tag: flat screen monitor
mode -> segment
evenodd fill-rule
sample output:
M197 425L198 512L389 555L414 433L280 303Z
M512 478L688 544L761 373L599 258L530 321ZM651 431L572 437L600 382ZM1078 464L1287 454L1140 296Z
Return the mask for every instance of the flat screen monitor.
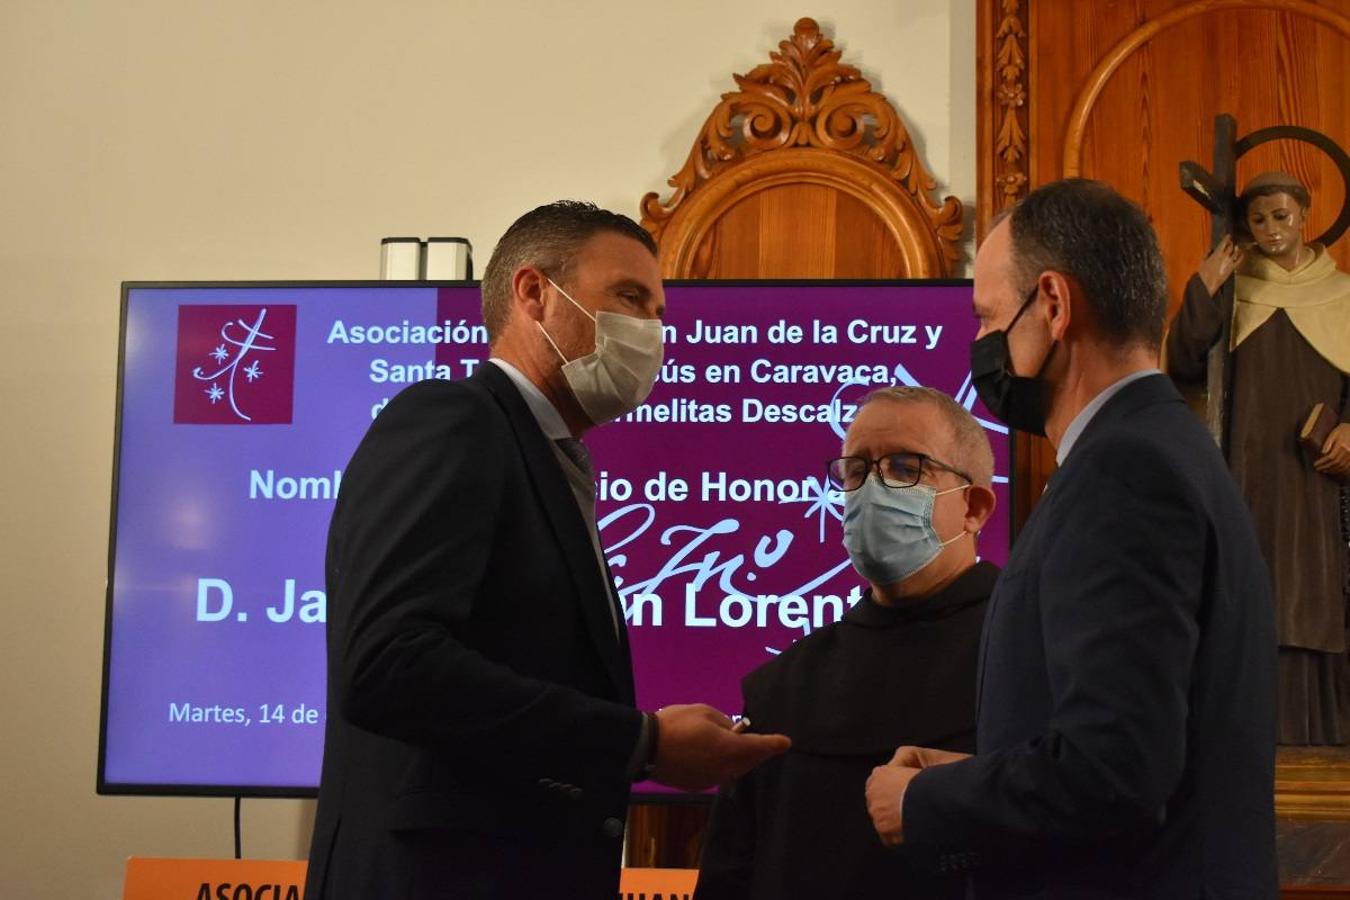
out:
M319 776L325 716L325 538L344 467L374 417L398 391L422 378L465 378L490 355L476 283L310 282L306 283L125 283L123 297L98 786L103 793L272 796L312 796ZM843 497L826 486L825 471L860 400L880 386L917 383L949 392L984 424L994 447L1000 508L979 539L980 555L1001 564L1009 545L1008 435L978 404L969 377L968 347L975 330L969 282L668 282L664 364L652 395L638 411L587 435L597 475L599 529L628 618L639 704L645 709L698 700L738 713L741 677L800 638L838 619L866 587L841 546Z

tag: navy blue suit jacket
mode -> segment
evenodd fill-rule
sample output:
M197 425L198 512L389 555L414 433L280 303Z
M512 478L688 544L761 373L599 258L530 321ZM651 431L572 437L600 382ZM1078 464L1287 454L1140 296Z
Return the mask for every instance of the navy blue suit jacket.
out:
M944 869L972 869L976 897L1065 897L1272 898L1277 894L1273 802L1276 645L1269 579L1246 508L1216 447L1165 375L1154 375L1129 384L1101 408L1052 479L1015 546L988 606L978 684L977 757L918 774L905 793L903 815L907 849Z
M617 894L622 828L629 790L626 769L641 726L622 623L617 637L608 594L580 511L554 453L516 387L498 367L486 363L469 380L422 382L403 391L379 414L346 469L330 529L327 555L329 703L323 769L306 892L310 900L346 898L613 897Z

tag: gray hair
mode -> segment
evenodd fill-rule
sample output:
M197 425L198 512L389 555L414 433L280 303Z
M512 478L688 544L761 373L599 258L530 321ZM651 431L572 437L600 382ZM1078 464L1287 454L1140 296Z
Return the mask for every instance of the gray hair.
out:
M992 450L986 432L970 412L945 393L931 388L919 386L893 386L875 390L866 396L861 406L880 401L911 404L924 403L936 408L948 425L949 434L950 458L942 461L967 473L975 484L987 487L992 485L994 462Z

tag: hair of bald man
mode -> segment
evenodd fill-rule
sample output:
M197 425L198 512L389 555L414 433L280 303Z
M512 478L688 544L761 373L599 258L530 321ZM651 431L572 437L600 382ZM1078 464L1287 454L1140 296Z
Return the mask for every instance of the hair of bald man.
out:
M1010 219L1015 293L1023 297L1044 271L1060 272L1076 281L1102 333L1120 347L1139 345L1157 349L1161 342L1167 305L1166 273L1156 234L1143 209L1103 182L1078 177L1043 184L1015 204Z
M985 430L970 412L945 393L931 388L919 386L893 386L876 390L867 395L859 409L878 402L897 404L926 404L938 410L948 427L946 439L948 457L939 461L968 474L974 484L988 487L992 485L994 462L992 450Z

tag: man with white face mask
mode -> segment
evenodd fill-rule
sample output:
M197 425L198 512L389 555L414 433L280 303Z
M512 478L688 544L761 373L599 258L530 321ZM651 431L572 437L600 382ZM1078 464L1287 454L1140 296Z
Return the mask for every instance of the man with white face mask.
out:
M580 437L589 429L626 413L646 399L660 367L664 296L651 237L629 219L583 203L561 202L535 209L507 229L488 266L481 291L492 359L462 382L425 381L402 392L380 413L346 470L330 530L327 561L329 697L325 755L306 891L307 898L613 898L616 894L629 786L645 776L675 787L698 790L731 778L788 746L784 736L737 734L724 714L704 705L671 706L650 714L636 710L624 617L596 533L593 474Z
M974 750L976 660L985 608L999 571L993 564L977 561L976 536L995 508L992 453L984 430L966 410L943 393L920 386L877 390L867 398L848 429L841 456L827 464L831 485L845 494L844 545L857 572L870 584L865 596L839 622L813 632L744 679L745 712L755 729L783 732L793 740L792 750L723 788L716 803L701 862L696 900L823 900L872 897L964 897L963 881L918 870L878 841L861 795L872 768L890 761L897 746L916 743L966 753Z

